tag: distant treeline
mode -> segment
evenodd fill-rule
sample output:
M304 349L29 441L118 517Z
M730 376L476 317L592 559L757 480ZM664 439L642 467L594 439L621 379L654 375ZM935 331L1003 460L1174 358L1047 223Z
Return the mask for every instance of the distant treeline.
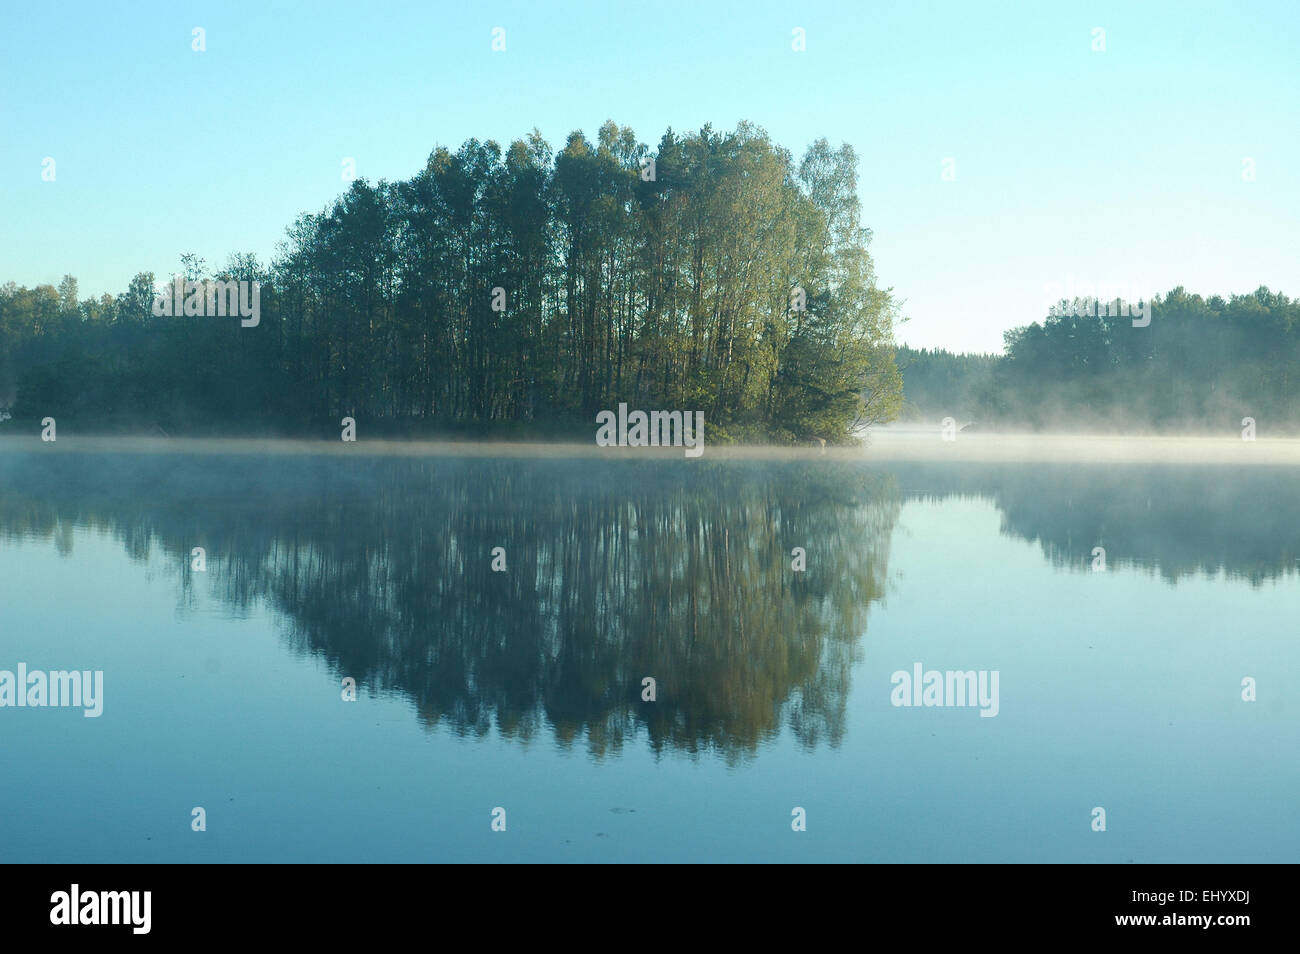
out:
M748 123L729 133L665 134L653 152L627 128L607 122L594 143L575 131L557 154L536 132L503 150L494 142L468 141L455 152L437 147L417 176L400 182L358 180L323 212L298 218L274 263L239 254L214 275L193 255L182 256L184 279L261 282L260 321L244 328L237 318L157 316L151 308L159 275L138 273L122 295L83 300L71 275L57 287L0 287L0 409L10 406L16 423L54 416L61 426L159 428L169 432L329 430L348 414L373 433L400 430L500 431L502 427L593 428L596 412L626 402L633 408L703 411L711 439L846 440L856 424L888 420L899 407L901 382L894 365L893 302L876 283L858 208L856 155L819 139L798 162Z
M988 354L959 354L940 349L918 349L902 346L897 349L896 363L904 379L904 402L900 417L906 420L938 422L944 416L962 417L962 424L972 418L985 401L993 370L1000 356Z
M1221 433L1240 428L1243 417L1254 418L1261 433L1300 431L1300 302L1262 288L1249 295L1203 298L1179 288L1154 298L1149 326L1133 327L1133 318L1102 314L1052 315L1042 322L1005 332L1005 355L956 355L948 352L899 348L897 361L905 382L905 417L936 422L946 415L992 428L1128 430L1198 430Z

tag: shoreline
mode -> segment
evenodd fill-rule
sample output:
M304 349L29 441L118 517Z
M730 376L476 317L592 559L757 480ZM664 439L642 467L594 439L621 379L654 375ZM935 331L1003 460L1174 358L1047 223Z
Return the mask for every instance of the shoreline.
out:
M705 445L703 456L687 458L682 447L607 447L571 441L406 440L370 439L347 442L324 439L248 437L241 438L120 436L64 436L53 442L42 442L38 434L0 436L0 454L26 453L159 454L252 456L310 455L319 456L514 458L646 460L821 460L866 463L887 462L1022 463L1045 462L1255 465L1300 465L1300 438L1260 438L1251 442L1229 437L992 433L956 437L955 441L943 441L937 431L894 432L875 430L861 446L828 448L770 445Z

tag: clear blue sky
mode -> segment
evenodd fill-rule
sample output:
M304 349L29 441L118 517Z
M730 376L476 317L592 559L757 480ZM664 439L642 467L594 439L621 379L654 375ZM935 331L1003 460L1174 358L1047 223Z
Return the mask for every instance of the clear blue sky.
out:
M900 342L959 350L998 350L1003 329L1041 318L1045 284L1068 278L1227 294L1268 287L1300 296L1300 3L926 3L704 2L496 3L210 2L5 4L0 15L0 280L32 285L77 275L83 295L122 291L136 271L172 272L186 250L221 265L233 250L271 258L286 226L301 212L317 211L343 190L341 161L352 156L363 178L406 178L419 169L436 143L454 147L471 136L506 143L537 126L554 148L578 127L591 135L610 117L653 145L665 130L753 121L798 155L817 136L853 144L861 159L860 192L880 280L904 300ZM791 51L792 28L806 29L807 52ZM506 52L490 49L494 26L506 28ZM206 53L191 51L193 27L206 30ZM40 178L46 156L56 159L56 181ZM1105 29L1106 52L1092 51L1094 27ZM1255 161L1256 181L1241 179L1245 157ZM940 176L947 157L955 159L955 182Z

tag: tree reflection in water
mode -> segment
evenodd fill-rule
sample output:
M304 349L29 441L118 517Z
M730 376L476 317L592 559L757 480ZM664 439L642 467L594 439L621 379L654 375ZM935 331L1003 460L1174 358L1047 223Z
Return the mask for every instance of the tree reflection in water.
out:
M0 465L11 488L0 510L3 534L53 536L70 551L73 527L97 527L121 539L132 558L145 559L157 547L179 568L184 607L196 603L189 554L196 545L206 549L208 587L236 613L247 613L260 603L278 612L293 650L323 656L339 676L353 676L363 689L401 693L412 700L423 723L478 737L495 729L524 740L548 731L564 746L581 743L596 757L616 751L643 731L656 754L667 749L741 759L786 728L806 747L838 744L843 734L851 667L860 651L870 605L884 594L888 543L901 503L892 477L857 466L824 461L770 464L732 462L362 458L296 456L80 455L6 455ZM807 572L791 570L793 547L807 549ZM657 680L657 701L642 701L642 678ZM505 548L506 572L490 569L495 546Z

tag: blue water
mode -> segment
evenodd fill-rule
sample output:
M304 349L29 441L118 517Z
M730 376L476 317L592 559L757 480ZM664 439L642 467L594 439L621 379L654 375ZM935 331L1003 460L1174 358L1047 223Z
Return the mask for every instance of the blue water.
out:
M104 715L88 720L78 709L0 708L0 860L24 862L299 861L938 861L1249 862L1297 860L1300 729L1300 509L1289 473L1102 469L1049 476L1027 464L964 472L916 466L559 461L264 461L233 457L0 457L6 488L0 508L0 668L103 670ZM891 705L891 673L928 668L999 671L999 711ZM1107 571L1090 570L1092 546L1107 545ZM191 547L207 547L207 571L190 570ZM643 675L658 678L656 702L640 700ZM508 570L492 573L490 549L505 546ZM358 679L358 701L341 700L341 679ZM807 549L807 571L791 570L792 547ZM1242 701L1242 678L1257 679L1257 702ZM206 809L206 832L190 829L193 807ZM1106 809L1106 831L1092 831L1093 808ZM791 830L793 808L806 810L806 831ZM495 807L506 809L506 831L491 830Z

